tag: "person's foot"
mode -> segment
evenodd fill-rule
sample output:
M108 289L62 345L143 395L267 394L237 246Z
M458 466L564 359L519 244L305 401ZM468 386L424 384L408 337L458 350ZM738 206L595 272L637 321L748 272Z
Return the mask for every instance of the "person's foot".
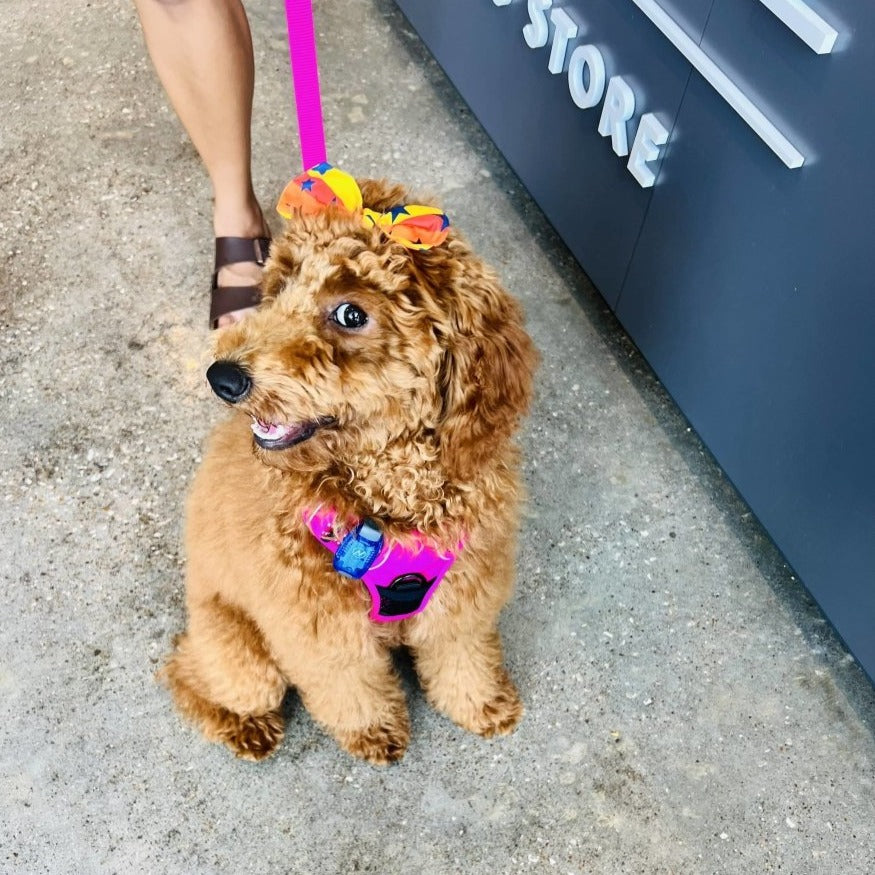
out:
M216 255L216 266L213 282L210 320L212 328L221 328L241 320L254 309L259 297L258 288L261 278L264 260L267 256L267 248L262 242L270 239L270 230L257 203L246 210L243 216L238 215L226 218L217 211L214 221L215 238L238 238L252 241L252 259L248 258L248 248L243 244L233 244L230 248L217 242ZM233 304L246 301L246 306L237 307ZM226 289L240 290L235 293L222 292ZM244 290L251 290L248 295Z

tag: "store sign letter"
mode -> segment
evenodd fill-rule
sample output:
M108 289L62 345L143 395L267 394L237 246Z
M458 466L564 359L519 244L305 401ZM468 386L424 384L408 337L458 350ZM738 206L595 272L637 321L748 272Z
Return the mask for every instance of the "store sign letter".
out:
M642 117L630 151L627 126L634 116L636 104L634 91L622 76L615 75L608 78L603 54L594 43L574 46L567 64L567 80L570 97L576 106L583 110L594 108L605 99L596 129L602 136L609 137L614 153L622 158L629 155L628 170L643 188L654 186L656 175L647 165L659 158L662 146L668 141L668 132L654 114L648 113ZM553 6L553 0L526 0L529 20L522 30L522 35L528 48L539 49L551 44L547 66L551 74L558 75L565 72L569 46L584 30L565 9ZM496 7L508 6L513 0L491 0ZM550 40L551 23L553 32Z
M636 6L779 158L790 169L804 165L805 157L733 80L669 14L663 7L662 0L630 0ZM594 44L575 46L568 67L568 85L572 101L581 109L594 108L605 96L605 104L598 123L599 133L611 137L613 150L622 157L629 153L626 124L634 114L635 96L623 78L613 76L608 81L605 95L604 56ZM550 40L550 25L554 26L548 65L551 74L563 73L568 46L583 30L565 9L553 6L554 0L527 0L529 23L522 29L525 42L531 49L543 48ZM827 55L832 52L838 37L838 32L802 0L759 0L817 54ZM641 130L641 121L634 140L640 146L629 161L629 170L639 183L646 187L653 185L656 175L645 165L659 158L662 146L667 142L668 132L654 115L649 114L647 125ZM509 6L514 0L491 0L496 7Z

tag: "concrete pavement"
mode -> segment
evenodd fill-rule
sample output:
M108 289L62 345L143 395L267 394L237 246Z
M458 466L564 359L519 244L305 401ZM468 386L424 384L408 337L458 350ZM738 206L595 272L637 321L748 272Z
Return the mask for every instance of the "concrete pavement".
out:
M0 626L0 871L14 873L493 873L867 873L875 870L875 692L652 375L581 272L390 0L316 0L329 158L355 175L385 175L440 194L447 211L525 304L532 333L543 354L536 409L526 429L526 471L531 497L520 550L518 592L502 620L508 661L529 710L515 736L490 743L465 734L426 707L407 669L414 737L403 764L382 771L353 761L320 732L292 696L287 738L276 757L253 766L204 741L181 722L152 675L183 623L181 505L209 425L223 414L201 376L209 357L207 288L212 251L208 181L152 73L132 7L107 0L5 0L0 73L0 517L3 620ZM254 171L265 207L299 168L281 3L249 4L257 56Z

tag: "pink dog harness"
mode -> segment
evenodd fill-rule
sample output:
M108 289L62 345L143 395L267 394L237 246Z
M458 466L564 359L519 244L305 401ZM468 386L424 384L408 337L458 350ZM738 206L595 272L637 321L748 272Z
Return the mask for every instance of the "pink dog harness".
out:
M339 572L364 583L371 597L370 619L381 623L402 620L420 613L426 606L455 559L454 553L440 553L420 534L415 534L415 546L407 547L397 543L386 543L376 524L366 519L348 532L338 523L336 511L320 507L306 515L307 524L315 538L334 555L334 566Z

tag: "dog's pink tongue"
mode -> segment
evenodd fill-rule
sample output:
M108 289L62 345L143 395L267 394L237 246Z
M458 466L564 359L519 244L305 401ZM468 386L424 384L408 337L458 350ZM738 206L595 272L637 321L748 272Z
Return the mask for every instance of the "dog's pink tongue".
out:
M290 431L289 427L275 423L269 423L259 419L253 419L251 426L253 432L264 440L277 440L285 436Z

